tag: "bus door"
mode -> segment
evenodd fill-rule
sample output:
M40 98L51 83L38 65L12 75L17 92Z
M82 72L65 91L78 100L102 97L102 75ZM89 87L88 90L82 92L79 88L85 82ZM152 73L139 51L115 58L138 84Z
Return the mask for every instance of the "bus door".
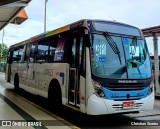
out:
M69 104L79 107L80 107L80 86L82 81L81 80L80 76L81 72L80 73L81 69L81 64L82 60L81 62L82 55L83 41L83 37L79 35L81 34L77 32L78 33L74 33L71 41L72 42L71 49L72 49L69 57L70 59L70 79L69 86L69 90L68 94L69 92L68 98L69 96ZM84 88L85 86L85 80L83 80L84 82ZM85 94L85 91L81 91L84 92Z

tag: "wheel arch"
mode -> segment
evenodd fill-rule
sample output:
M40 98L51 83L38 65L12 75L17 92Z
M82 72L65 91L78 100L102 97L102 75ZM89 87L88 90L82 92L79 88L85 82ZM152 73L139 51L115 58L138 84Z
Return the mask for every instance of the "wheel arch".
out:
M48 97L49 99L49 95L52 91L54 94L55 91L54 90L58 91L62 99L62 92L60 84L58 80L54 78L54 79L51 80L49 84L48 93Z

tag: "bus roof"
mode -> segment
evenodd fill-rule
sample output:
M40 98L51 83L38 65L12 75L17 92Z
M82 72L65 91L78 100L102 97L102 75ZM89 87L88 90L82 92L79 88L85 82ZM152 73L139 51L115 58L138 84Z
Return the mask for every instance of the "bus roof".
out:
M82 26L87 27L87 20L85 19L81 20L80 20L71 24L67 25L57 29L44 33L37 35L26 40L15 44L10 46L10 49L16 47L21 46L30 42L33 42L37 40L43 39L43 38L58 34L72 29L78 27Z
M133 27L135 27L127 24L114 21L105 20L101 20L93 19L95 20L91 19L83 19L81 20L80 20L76 22L70 24L54 30L44 33L37 35L26 40L15 44L10 46L10 50L11 49L15 47L18 47L28 43L32 42L48 37L64 32L75 28L78 27L88 27L88 21L99 22L105 22L118 24L125 25Z

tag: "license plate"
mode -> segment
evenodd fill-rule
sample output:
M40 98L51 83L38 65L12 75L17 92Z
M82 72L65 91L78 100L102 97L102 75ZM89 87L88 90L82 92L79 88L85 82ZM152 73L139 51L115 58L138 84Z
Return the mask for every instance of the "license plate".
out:
M132 101L128 102L123 102L123 107L125 108L129 107L133 107L134 106L134 102Z

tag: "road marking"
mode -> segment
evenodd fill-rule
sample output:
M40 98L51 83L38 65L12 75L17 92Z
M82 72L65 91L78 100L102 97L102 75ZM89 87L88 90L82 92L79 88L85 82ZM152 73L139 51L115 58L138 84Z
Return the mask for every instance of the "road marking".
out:
M31 121L40 122L35 119L30 115L15 104L3 95L0 93L0 98L5 102L15 111L23 118L27 121ZM33 128L38 129L48 129L46 127L42 125L41 127L37 127L33 126Z
M36 104L32 102L17 94L9 90L9 92L13 94L21 99L34 106L44 112L51 116L57 120L61 122L72 129L80 129L80 128L72 124L66 120L58 116L43 108L38 105L36 105Z

